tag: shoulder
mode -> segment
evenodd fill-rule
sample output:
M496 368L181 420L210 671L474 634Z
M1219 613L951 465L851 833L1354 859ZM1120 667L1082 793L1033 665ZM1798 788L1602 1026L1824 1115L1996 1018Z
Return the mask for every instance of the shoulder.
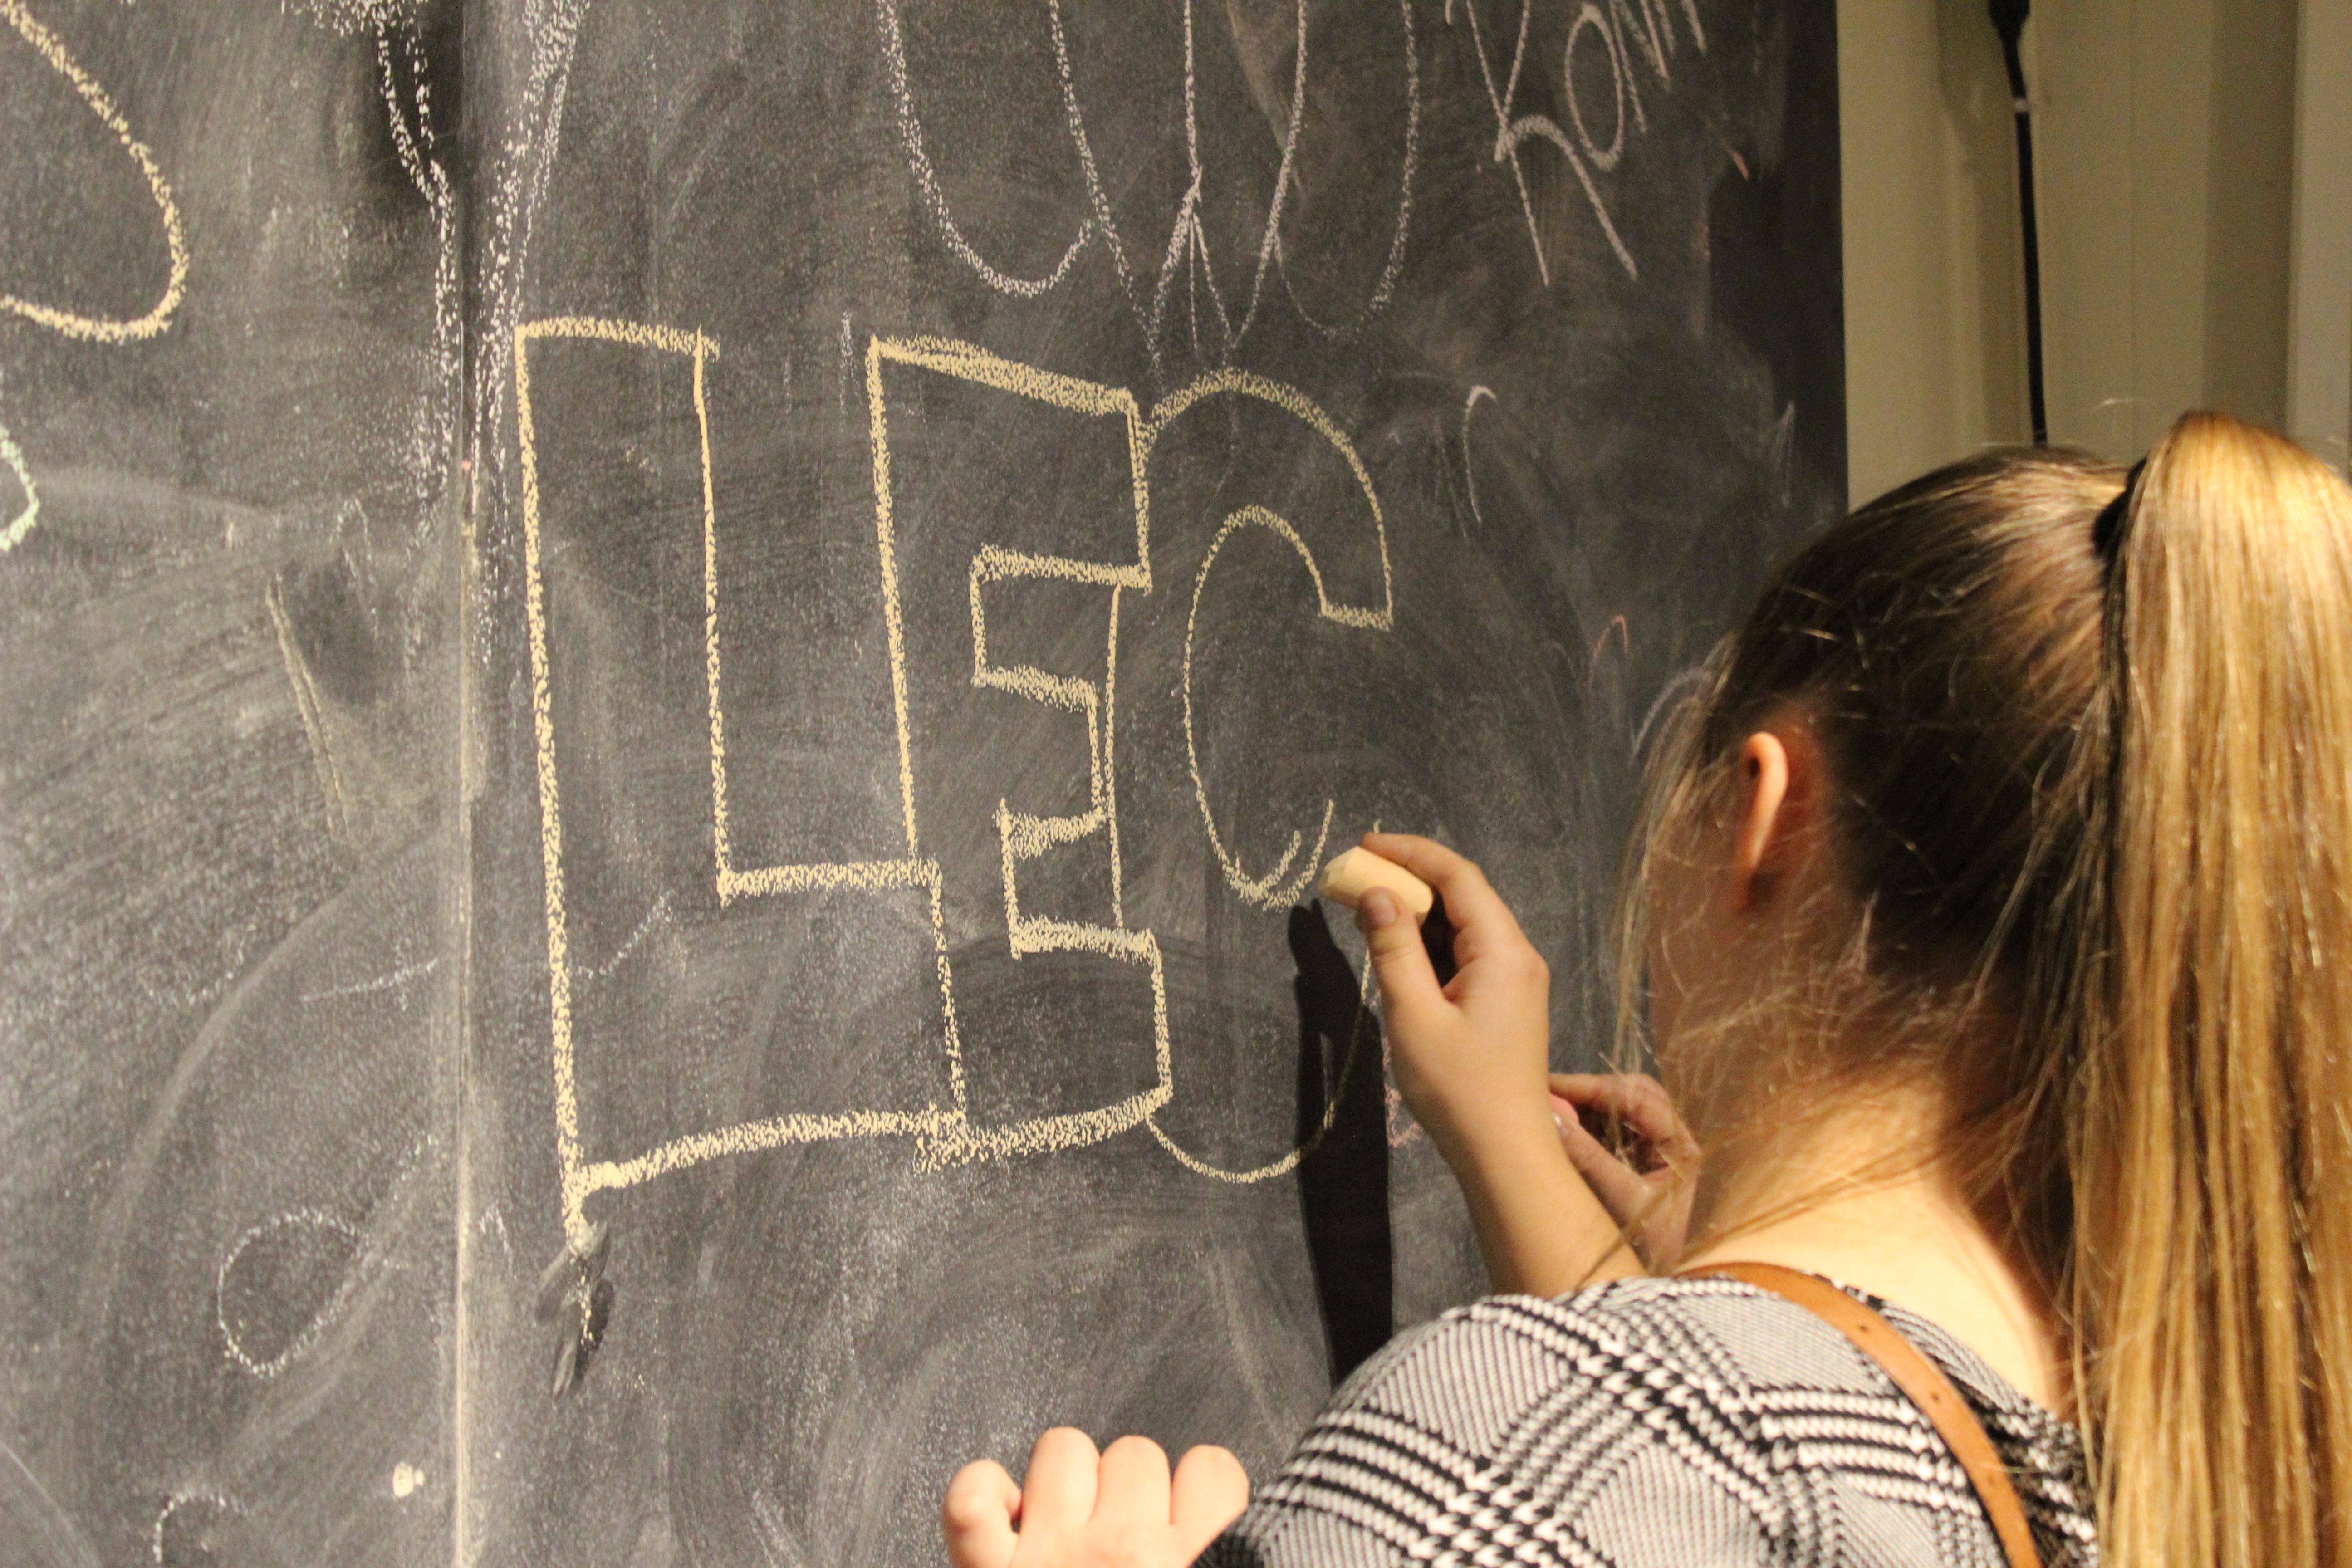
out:
M1480 1300L1402 1335L1337 1393L1328 1415L1373 1411L1411 1422L1470 1452L1491 1453L1535 1419L1548 1426L1571 1415L1577 1401L1605 1401L1613 1413L1681 1424L1718 1420L1730 1424L1715 1436L1738 1448L1750 1448L1766 1435L1752 1418L1759 1389L1779 1384L1841 1382L1851 1368L1841 1342L1820 1345L1805 1331L1814 1320L1790 1304L1729 1280L1639 1278L1617 1281L1555 1300L1510 1295Z
M1796 1382L1867 1392L1866 1384L1780 1315L1788 1305L1727 1280L1635 1279L1549 1300L1517 1296L1484 1299L1402 1336L1351 1378L1209 1561L1226 1563L1340 1565L1460 1552L1595 1563L1764 1562L1791 1524L1773 1389Z
M1632 1279L1556 1300L1490 1297L1402 1335L1349 1381L1249 1510L1202 1561L1214 1568L1355 1568L1427 1557L1614 1564L1999 1562L1998 1552L1961 1470L1916 1407L1837 1331L1795 1303L1727 1279ZM2008 1407L1989 1371L1949 1364L2000 1438L2024 1435L2057 1445L2067 1429L2032 1406ZM1927 1348L1940 1362L1955 1348L1939 1334Z
M1520 1458L1510 1435L1574 1418L1578 1402L1606 1405L1612 1415L1654 1430L1704 1431L1708 1456L1737 1466L1774 1441L1790 1394L1867 1394L1887 1386L1875 1369L1810 1312L1777 1296L1729 1279L1637 1278L1611 1283L1556 1300L1508 1295L1481 1300L1401 1336L1339 1390L1326 1418L1376 1412L1415 1424L1465 1451Z
M2084 1442L2080 1429L2013 1387L1968 1347L1929 1320L1899 1307L1866 1296L1863 1297L1949 1376L2001 1454L2032 1527L2044 1561L2057 1568L2095 1568L2098 1556L2094 1500Z

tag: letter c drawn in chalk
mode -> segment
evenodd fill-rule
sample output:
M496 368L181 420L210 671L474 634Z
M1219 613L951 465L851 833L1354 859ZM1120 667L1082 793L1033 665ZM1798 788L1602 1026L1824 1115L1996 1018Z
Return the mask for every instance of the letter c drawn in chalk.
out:
M1285 411L1320 436L1346 463L1370 511L1381 570L1381 601L1378 608L1334 603L1311 550L1290 522L1262 506L1245 506L1228 515L1205 554L1188 617L1182 679L1183 715L1188 757L1202 817L1229 886L1246 901L1263 908L1277 909L1293 900L1318 869L1332 815L1328 801L1315 851L1288 882L1283 880L1298 855L1300 837L1297 835L1272 873L1255 879L1246 875L1226 845L1210 808L1197 755L1192 698L1192 671L1199 607L1211 567L1226 539L1238 529L1253 525L1269 528L1288 542L1303 559L1316 587L1318 616L1342 626L1386 632L1393 626L1393 587L1381 502L1360 453L1327 413L1296 389L1245 371L1214 372L1172 394L1155 407L1139 433L1146 463L1166 428L1187 411L1212 398L1241 395Z
M1235 532L1252 526L1265 528L1287 542L1299 555L1315 584L1318 605L1328 608L1322 576L1311 551L1288 521L1264 507L1253 505L1239 509L1225 519L1203 557L1188 616L1181 676L1182 712L1188 760L1206 832L1229 883L1244 900L1265 909L1279 909L1294 901L1320 868L1335 807L1327 798L1315 846L1296 876L1284 879L1297 858L1303 840L1296 830L1274 868L1262 877L1249 877L1220 833L1202 777L1196 745L1192 678L1201 603L1221 549Z

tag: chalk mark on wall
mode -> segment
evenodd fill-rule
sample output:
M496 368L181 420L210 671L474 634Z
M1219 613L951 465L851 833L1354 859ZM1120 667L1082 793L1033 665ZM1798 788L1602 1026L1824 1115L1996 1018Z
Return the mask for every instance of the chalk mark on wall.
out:
M330 837L340 844L348 826L348 802L327 735L323 703L308 663L301 651L285 603L282 579L273 578L264 595L320 786Z
M479 295L486 303L480 351L474 363L476 403L487 429L501 429L522 304L523 287L536 217L556 160L567 98L569 78L588 0L551 0L535 14L530 35L530 61L500 133L485 141L494 175L480 183L489 187L480 247ZM503 472L503 448L491 442L487 459ZM461 1500L467 1490L462 1460L457 1490ZM469 504L464 510L469 531L475 509Z
M168 1496L156 1515L151 1531L151 1548L154 1562L162 1568L168 1568L166 1533L171 1521L182 1510L193 1507L207 1507L226 1517L243 1517L247 1511L244 1505L232 1497L206 1487L188 1487L176 1489Z
M666 891L657 895L643 918L612 954L600 964L592 964L575 957L572 966L575 979L602 979L616 972L650 933L655 926L669 917L668 895Z
M1245 506L1225 518L1203 558L1190 609L1181 683L1187 755L1202 822L1229 888L1244 901L1262 908L1277 908L1296 898L1318 868L1335 808L1328 800L1314 849L1289 884L1279 881L1297 854L1301 837L1297 832L1271 874L1253 879L1239 865L1215 823L1198 761L1192 694L1198 613L1211 567L1227 538L1244 526L1265 526L1298 552L1315 585L1319 617L1352 628L1387 632L1393 625L1393 584L1382 510L1367 467L1351 441L1324 410L1297 389L1248 372L1226 369L1204 375L1156 404L1142 430L1147 461L1161 435L1188 411L1213 398L1234 396L1254 399L1286 412L1320 436L1346 463L1370 509L1381 567L1381 600L1378 608L1333 602L1312 552L1289 522L1265 507ZM1278 1160L1251 1170L1233 1171L1202 1160L1178 1144L1155 1116L1150 1122L1155 1137L1175 1159L1198 1173L1237 1184L1267 1179L1289 1171L1322 1134L1319 1131ZM1341 1086L1328 1103L1323 1126L1328 1129L1345 1083L1345 1068Z
M37 488L23 451L5 425L0 425L0 463L5 465L22 494L22 504L0 529L0 554L10 551L32 531L38 520L40 502Z
M142 316L126 319L89 315L45 304L0 291L0 309L73 338L119 344L154 336L166 329L184 293L189 258L181 219L171 190L148 147L137 138L106 89L83 69L54 34L30 14L22 0L0 0L0 14L52 68L67 79L91 111L114 135L145 179L160 216L168 257L167 279L158 299Z
M464 348L459 303L456 199L444 163L438 157L426 67L414 16L380 21L374 32L379 85L395 152L403 168L433 214L436 231L434 276L435 363L430 384L419 398L412 420L412 461L418 501L428 506L437 494L457 442L458 387ZM391 37L397 27L403 58L413 86L404 109Z
M706 368L719 346L699 331L599 318L564 317L522 322L516 327L513 353L525 536L526 602L541 830L550 994L551 1045L566 1243L583 1253L593 1235L584 1206L589 1196L729 1155L799 1142L936 1131L950 1113L938 1108L782 1115L682 1135L625 1159L591 1159L583 1146L572 1013L572 977L564 897L562 805L554 730L550 641L546 616L538 453L530 395L529 344L539 339L585 339L688 357L702 472L706 661L709 692L715 890L721 901L821 889L872 890L920 888L929 893L935 937L940 925L938 868L917 858L867 863L801 863L738 869L728 830L715 510L710 473ZM940 974L945 1006L948 976L942 953Z
M1306 111L1309 52L1307 0L1297 0L1292 90L1278 170L1259 230L1254 272L1238 326L1232 321L1200 217L1209 178L1200 154L1193 5L1187 0L1183 9L1183 111L1188 184L1171 219L1158 276L1148 302L1142 296L1092 149L1059 0L1048 4L1049 35L1064 102L1065 122L1086 192L1087 212L1055 267L1038 277L1013 277L977 252L956 220L932 164L910 80L898 0L876 0L882 51L910 173L947 247L992 289L1015 298L1036 298L1062 285L1084 250L1099 237L1157 370L1178 270L1185 271L1193 352L1222 364L1235 351L1257 318L1269 270L1281 267L1285 289L1303 321L1329 337L1360 330L1384 309L1402 269L1410 226L1420 127L1420 74L1410 0L1398 5L1405 37L1403 85L1405 113L1395 215L1381 273L1353 321L1335 324L1319 321L1299 301L1283 245L1281 224L1288 196L1297 186L1298 140ZM1205 346L1200 340L1202 290L1208 296L1220 341Z
M1465 398L1462 414L1460 440L1465 493L1469 502L1473 521L1484 528L1484 520L1475 488L1475 469L1470 445L1469 435L1473 414L1481 397L1494 402L1496 398L1491 389L1481 384L1471 387Z
M1534 0L1524 0L1506 80L1499 88L1481 30L1477 0L1462 0L1483 82L1497 130L1491 160L1510 166L1542 280L1550 285L1549 263L1520 150L1530 141L1547 142L1560 152L1579 183L1597 223L1628 277L1639 279L1635 259L1619 232L1592 172L1612 173L1623 156L1629 107L1635 130L1647 131L1647 120L1625 39L1632 38L1661 83L1671 85L1669 60L1679 44L1666 0L1583 0L1570 25L1560 67L1562 95L1568 101L1574 138L1552 116L1513 112L1527 62ZM1591 135L1573 69L1579 47L1590 34L1602 46L1612 89L1612 136L1605 148ZM1696 49L1703 55L1708 47L1695 0L1683 0L1683 10ZM1447 0L1446 21L1452 24L1454 0Z
M1155 933L1125 922L1117 810L1116 703L1119 607L1124 594L1151 592L1149 466L1160 437L1181 415L1213 398L1245 397L1282 410L1317 432L1346 463L1370 509L1381 573L1378 606L1335 602L1312 552L1293 524L1263 507L1244 507L1227 518L1204 558L1192 599L1194 618L1219 547L1239 528L1265 527L1287 542L1307 565L1320 618L1360 629L1387 631L1393 622L1393 586L1380 501L1361 457L1330 416L1297 389L1244 371L1213 371L1142 412L1131 393L1004 359L970 344L940 338L869 338L865 360L877 513L875 518L907 854L887 860L738 866L730 819L724 693L724 624L706 381L719 344L699 331L609 319L565 316L520 323L512 345L521 478L528 632L550 983L551 1051L564 1231L575 1252L590 1245L589 1197L719 1158L795 1142L912 1135L921 1167L1048 1152L1096 1142L1141 1123L1186 1167L1223 1181L1259 1181L1293 1168L1320 1132L1272 1163L1250 1171L1225 1171L1184 1151L1153 1119L1174 1093L1163 961ZM592 973L571 955L563 870L563 832L545 578L545 544L529 345L547 339L589 340L679 356L690 361L701 484L703 599L714 889L720 902L820 891L920 890L928 897L951 1104L911 1110L781 1115L682 1135L625 1159L594 1158L583 1142L572 1004L575 982ZM1070 712L1087 723L1089 805L1084 813L1040 817L1000 800L996 810L1008 949L1013 958L1054 951L1086 952L1143 968L1152 989L1154 1083L1110 1105L992 1126L975 1126L970 1115L945 925L941 868L923 853L917 795L894 501L887 371L894 367L938 374L1079 415L1119 420L1129 458L1135 536L1133 559L1094 560L1033 553L983 542L968 565L967 588L972 631L971 684ZM987 616L992 584L1034 577L1094 586L1111 594L1104 678L1100 683L991 658ZM1100 838L1112 881L1109 924L1036 917L1022 910L1019 868L1051 849ZM1313 853L1286 882L1304 840L1298 834L1270 877L1248 877L1223 841L1192 754L1195 794L1230 887L1249 902L1275 908L1297 896L1319 863L1335 807L1328 801ZM1192 752L1191 674L1194 624L1189 621L1184 683L1188 752Z
M1152 991L1154 1083L1110 1105L982 1129L971 1123L960 1054L954 1063L955 1119L928 1138L922 1158L931 1163L1042 1152L1097 1142L1132 1127L1166 1101L1172 1090L1163 963L1155 935L1127 928L1118 910L1116 790L1112 762L1118 594L1151 590L1144 429L1132 394L1001 358L967 343L935 338L888 339L877 335L868 341L867 364L877 526L904 815L910 854L919 853L894 511L886 364L924 369L1083 416L1120 420L1129 458L1136 533L1134 560L1103 562L1023 552L987 543L975 553L967 577L973 640L972 683L1083 715L1088 726L1089 811L1072 816L1037 817L998 802L997 815L1009 949L1014 958L1053 951L1086 952L1144 967ZM1024 665L998 666L988 656L986 590L993 582L1042 577L1106 588L1113 595L1104 688ZM1114 888L1114 924L1048 920L1021 911L1017 868L1051 848L1099 836L1105 844ZM943 994L952 1031L951 984L943 929L939 933Z
M969 243L956 221L930 163L909 83L903 33L895 0L877 0L884 58L909 165L924 200L950 250L974 270L992 289L1016 298L1034 298L1059 285L1096 232L1096 219L1084 219L1057 263L1042 278L1014 278L992 265Z
M352 1275L347 1269L331 1296L276 1355L256 1360L229 1321L228 1300L230 1276L251 1246L276 1232L299 1226L333 1233L350 1245L355 1261L364 1243L360 1229L346 1219L320 1210L305 1208L277 1215L249 1228L240 1236L218 1267L215 1289L215 1319L223 1336L226 1354L247 1373L264 1380L273 1378L310 1352L345 1307L352 1289Z
M324 1001L403 990L407 985L434 973L439 967L440 960L437 956L401 965L387 973L366 980L337 985L300 994L298 1001L306 1005Z

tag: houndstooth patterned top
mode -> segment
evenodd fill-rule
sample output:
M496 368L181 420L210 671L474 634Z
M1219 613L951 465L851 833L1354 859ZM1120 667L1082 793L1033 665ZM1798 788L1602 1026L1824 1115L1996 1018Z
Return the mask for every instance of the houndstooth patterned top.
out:
M1488 1298L1402 1335L1353 1375L1246 1511L1201 1558L1201 1568L1384 1568L1403 1563L1486 1568L1518 1563L1593 1568L2001 1568L2006 1559L1963 1471L1925 1416L1835 1329L1794 1303L1740 1281L1703 1278L1624 1279L1551 1301L1528 1297ZM2004 1382L1972 1352L1924 1319L1855 1291L1953 1379L2007 1460L2047 1568L2096 1568L2097 1552L2080 1433Z

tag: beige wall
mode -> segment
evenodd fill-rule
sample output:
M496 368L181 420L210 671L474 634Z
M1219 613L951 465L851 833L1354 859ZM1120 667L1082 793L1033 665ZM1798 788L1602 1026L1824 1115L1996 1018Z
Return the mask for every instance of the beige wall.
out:
M2303 0L2297 55L2295 182L2291 261L2287 413L2290 433L2342 467L2352 461L2352 0Z
M2003 64L1982 0L1840 0L1839 30L1851 497L1857 502L1979 446L2028 437L2013 146Z
M2034 100L2050 153L2043 176L2045 309L2053 438L2087 444L2117 456L2137 455L2186 408L2210 404L2273 426L2285 422L2288 255L2294 92L2294 7L2284 0L2048 0L2036 12Z
M2290 230L2295 128L2296 7L2292 0L2042 0L2026 34L2041 218L2050 436L2124 458L2137 456L2184 408L2214 405L2275 426L2287 419ZM1851 493L1857 500L1983 444L2030 439L2024 385L2021 269L2009 89L1983 0L1840 0Z

